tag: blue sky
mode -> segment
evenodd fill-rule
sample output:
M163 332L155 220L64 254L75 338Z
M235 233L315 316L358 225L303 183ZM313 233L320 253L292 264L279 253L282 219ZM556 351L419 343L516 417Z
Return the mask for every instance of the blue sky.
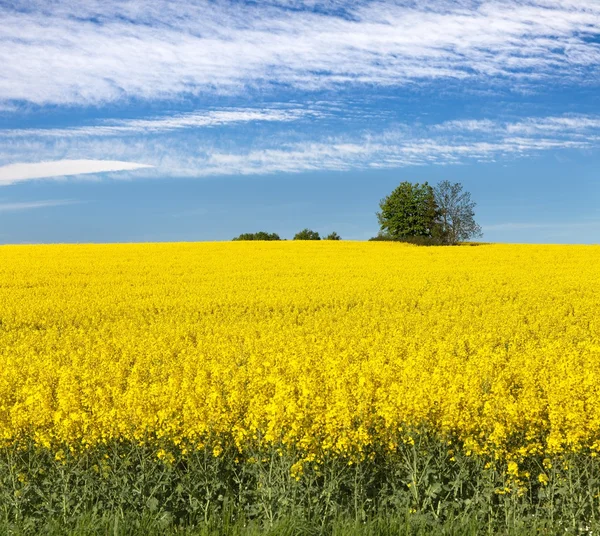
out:
M477 216L486 240L503 242L600 243L600 3L596 0L461 0L356 2L281 0L254 2L138 0L28 1L0 2L0 243L228 240L239 233L263 230L288 238L305 227L359 241L377 234L377 203L401 181L461 182L477 202Z

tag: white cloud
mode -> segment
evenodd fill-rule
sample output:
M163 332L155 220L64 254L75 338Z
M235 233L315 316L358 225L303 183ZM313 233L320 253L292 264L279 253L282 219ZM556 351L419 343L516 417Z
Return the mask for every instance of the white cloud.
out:
M190 169L190 175L210 175L261 174L279 172L296 172L322 170L342 170L373 168L397 168L411 166L464 164L470 161L489 162L502 158L530 156L547 150L584 149L591 147L589 142L546 139L509 138L487 141L465 140L438 140L429 138L411 139L397 144L377 143L372 136L369 141L359 139L354 143L341 143L335 140L331 140L325 143L311 143L295 144L283 149L270 149L256 150L238 154L214 152L196 169ZM185 174L182 169L179 174Z
M498 124L490 119L476 120L469 119L467 120L453 120L442 123L433 127L435 130L444 131L473 132L491 132L498 129Z
M482 119L474 120L466 119L434 125L403 125L382 131L351 131L341 134L326 136L318 129L310 130L313 139L299 138L287 130L264 137L253 138L237 144L228 137L207 137L192 129L183 137L161 129L187 124L187 118L182 121L167 119L127 122L127 128L138 128L138 123L144 125L141 131L116 131L110 136L102 130L98 133L94 127L80 127L78 137L61 135L63 129L49 130L40 135L23 136L4 131L5 142L0 147L0 172L0 185L28 179L88 173L119 171L116 176L126 178L165 177L197 177L302 172L306 171L393 168L411 166L463 164L473 162L486 162L535 156L549 151L559 155L567 150L597 150L600 146L600 121L598 116L567 116L523 118L516 122ZM13 164L28 160L33 153L46 162L36 164Z
M33 179L50 178L93 173L124 171L129 171L139 169L152 167L151 165L129 162L105 160L88 160L80 159L78 160L69 160L47 161L32 163L16 163L0 166L0 185L8 185Z
M428 83L436 79L477 80L513 85L576 81L597 81L600 70L600 45L588 37L600 34L600 4L595 0L472 0L343 2L270 2L247 5L229 1L113 0L78 2L59 0L55 2L31 2L22 11L0 6L0 101L26 101L38 104L95 104L129 98L156 99L211 93L238 93L275 84L310 90L356 83L394 86L412 83ZM322 8L317 12L310 10L315 4Z
M16 105L4 102L0 102L0 114L11 113L17 112L19 109Z
M473 120L458 120L448 121L432 127L433 130L461 133L469 132L502 135L525 135L529 136L550 135L565 137L572 136L577 134L586 135L591 131L600 130L600 115L582 115L572 114L563 116L535 117L523 118L517 121L494 121L489 119Z
M538 134L541 132L546 133L561 134L577 132L584 133L594 130L600 129L600 116L587 116L575 115L573 116L526 119L506 126L507 132L532 135Z
M8 212L28 210L42 208L62 206L74 204L78 203L78 201L66 199L68 200L45 200L41 201L19 202L12 202L4 203L0 202L0 212Z
M305 106L304 108L238 108L222 109L162 116L145 119L114 119L104 120L101 124L80 127L60 128L5 129L0 131L0 136L4 138L18 136L60 137L91 136L113 136L133 134L153 134L186 129L221 126L253 122L287 122L296 121L304 117L323 117L326 112Z

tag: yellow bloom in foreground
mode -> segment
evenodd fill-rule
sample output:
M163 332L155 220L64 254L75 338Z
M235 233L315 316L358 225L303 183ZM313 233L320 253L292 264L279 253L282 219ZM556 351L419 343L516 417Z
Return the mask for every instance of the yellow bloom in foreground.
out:
M214 444L213 455L220 456L225 446L245 452L270 445L300 453L302 460L318 461L325 456L341 456L352 463L372 457L375 453L419 446L417 429L427 429L463 446L462 454L485 455L508 464L508 472L518 478L521 461L538 456L548 470L551 458L569 452L598 452L600 443L600 247L484 245L478 247L424 248L392 243L323 242L229 243L47 246L0 246L0 440L6 445L20 437L57 450L56 458L117 439L158 446L159 458L170 459L167 450L191 451Z

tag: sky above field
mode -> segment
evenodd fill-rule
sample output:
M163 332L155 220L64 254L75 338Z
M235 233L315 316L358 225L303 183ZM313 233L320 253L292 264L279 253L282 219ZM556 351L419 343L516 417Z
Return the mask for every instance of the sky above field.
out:
M345 239L363 240L377 234L377 203L401 181L461 182L477 203L476 215L486 240L506 242L600 243L600 2L596 0L432 0L387 2L316 0L207 1L11 0L0 3L0 243L228 240L241 232L273 231L288 239L305 226L326 234L334 230Z

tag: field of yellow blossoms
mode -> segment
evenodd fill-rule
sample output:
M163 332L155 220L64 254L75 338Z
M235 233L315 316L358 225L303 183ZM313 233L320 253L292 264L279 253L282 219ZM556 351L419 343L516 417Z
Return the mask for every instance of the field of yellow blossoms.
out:
M302 453L302 459L311 460L333 455L355 462L376 452L392 452L423 428L460 445L467 453L504 461L513 472L529 456L553 456L565 452L600 452L600 246L480 245L476 247L418 247L396 243L306 242L274 242L21 246L0 246L0 439L5 447L29 440L52 450L68 446L77 451L117 439L143 443L158 441L181 451L209 447L216 457L226 448L246 449L269 445Z

